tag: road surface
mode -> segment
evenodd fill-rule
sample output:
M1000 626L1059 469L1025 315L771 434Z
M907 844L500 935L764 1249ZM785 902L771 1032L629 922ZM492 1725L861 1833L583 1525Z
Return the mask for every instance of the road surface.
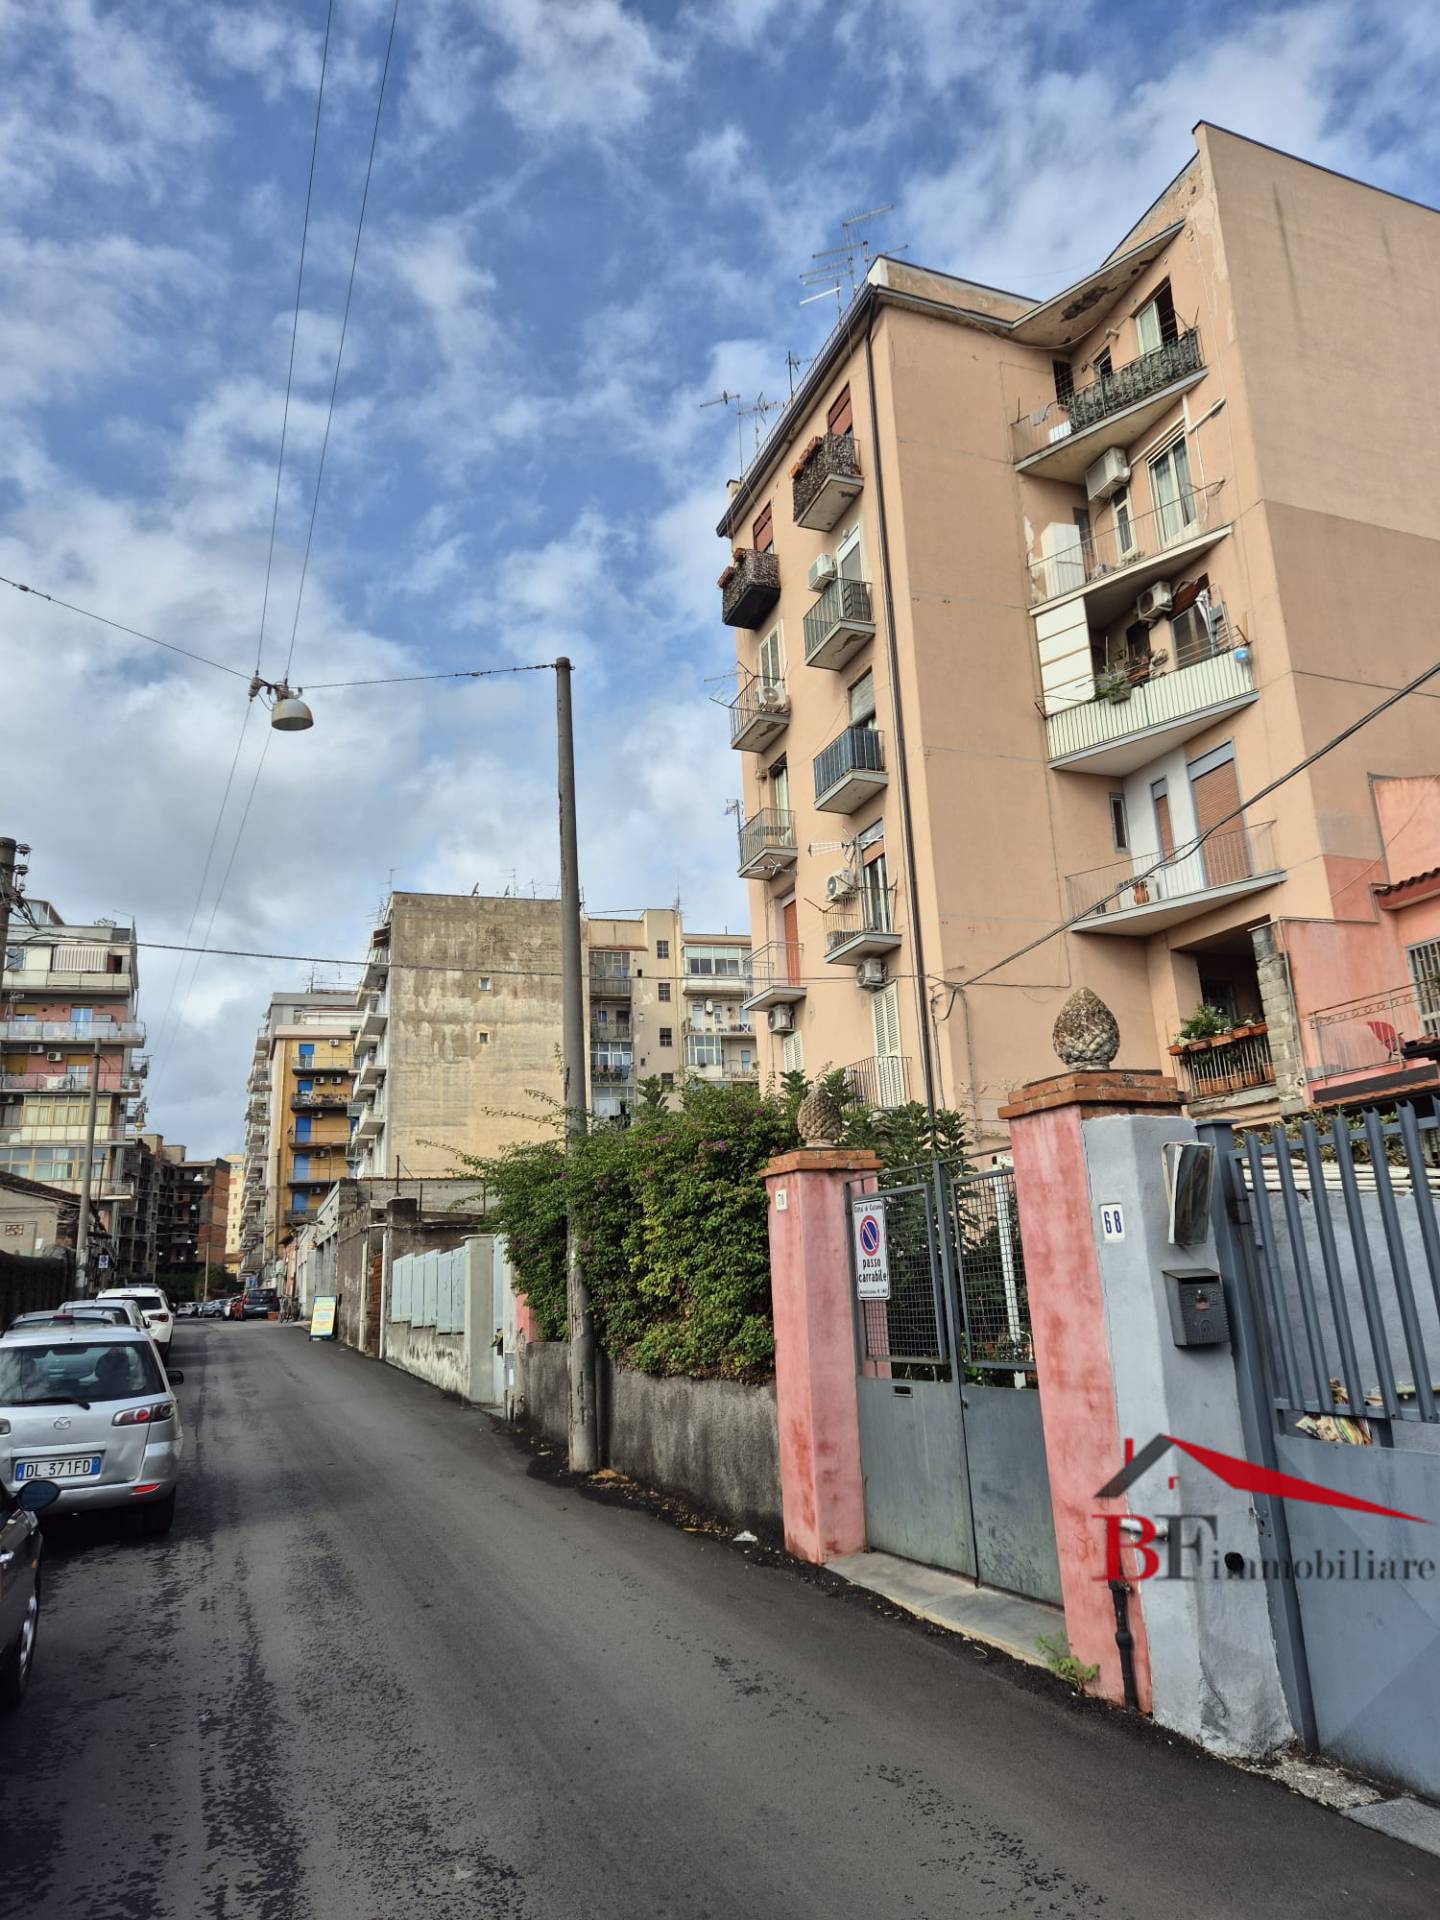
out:
M534 1477L527 1455L486 1419L397 1372L278 1324L182 1324L175 1342L191 1448L174 1534L151 1542L93 1523L54 1540L35 1682L19 1715L0 1725L0 1914L74 1920L604 1920L1045 1916L1145 1920L1361 1911L1398 1920L1440 1913L1440 1863L1280 1790L1022 1683L969 1655L723 1543Z

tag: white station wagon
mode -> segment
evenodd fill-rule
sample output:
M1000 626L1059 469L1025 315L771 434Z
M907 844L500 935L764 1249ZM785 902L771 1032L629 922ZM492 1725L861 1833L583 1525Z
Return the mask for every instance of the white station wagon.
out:
M184 1376L168 1373L152 1339L126 1326L77 1325L21 1328L0 1337L0 1479L13 1495L31 1480L49 1480L60 1490L51 1512L64 1513L125 1506L142 1510L145 1531L164 1533L172 1524L183 1441L180 1413L172 1389Z

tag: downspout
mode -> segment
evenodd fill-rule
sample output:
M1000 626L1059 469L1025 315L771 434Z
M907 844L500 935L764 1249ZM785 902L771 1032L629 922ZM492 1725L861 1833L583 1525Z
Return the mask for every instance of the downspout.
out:
M902 854L906 876L906 889L913 944L918 1022L927 1110L933 1127L936 1113L935 1064L931 1033L914 851L914 839L904 721L900 690L898 651L883 480L880 453L872 339L874 312L867 320L864 344L879 547L898 790L900 803Z

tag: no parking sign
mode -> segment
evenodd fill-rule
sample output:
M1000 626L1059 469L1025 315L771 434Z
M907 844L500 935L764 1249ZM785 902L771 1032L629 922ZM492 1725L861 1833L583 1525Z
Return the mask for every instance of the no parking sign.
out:
M891 1293L883 1202L877 1200L862 1203L854 1209L853 1222L858 1298L888 1300Z

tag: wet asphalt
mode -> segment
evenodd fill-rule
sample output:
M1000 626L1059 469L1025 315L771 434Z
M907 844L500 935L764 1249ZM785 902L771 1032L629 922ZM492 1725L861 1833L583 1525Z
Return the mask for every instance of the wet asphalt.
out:
M601 1920L613 1917L1090 1916L1146 1920L1360 1910L1398 1920L1440 1913L1440 1862L1156 1736L836 1594L764 1556L555 1484L489 1419L388 1368L276 1324L203 1323L176 1331L189 1452L174 1533L143 1541L111 1521L49 1529L46 1604L34 1681L20 1713L0 1722L0 1915L55 1920Z

